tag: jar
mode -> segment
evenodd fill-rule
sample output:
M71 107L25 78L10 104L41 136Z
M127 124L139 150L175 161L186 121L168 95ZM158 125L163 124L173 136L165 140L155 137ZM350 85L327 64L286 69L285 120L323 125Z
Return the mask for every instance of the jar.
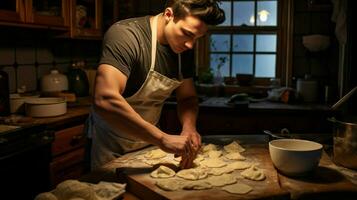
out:
M10 114L10 108L9 91L9 81L8 74L0 69L0 116L6 116Z
M79 65L73 64L71 69L69 70L68 75L69 87L69 91L75 93L76 97L81 97L88 96L89 94L89 83L88 78L84 70L83 70L79 67L83 65Z
M68 89L68 80L66 76L67 75L62 74L56 69L52 69L49 74L44 75L41 80L41 86L42 92L56 92L67 91Z

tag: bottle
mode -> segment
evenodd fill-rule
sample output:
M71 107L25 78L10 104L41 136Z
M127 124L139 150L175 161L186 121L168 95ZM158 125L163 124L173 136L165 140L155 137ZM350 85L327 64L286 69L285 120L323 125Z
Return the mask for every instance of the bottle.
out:
M9 88L9 81L8 74L0 69L0 116L6 116L10 114L10 105Z
M84 70L83 70L80 68L85 66L84 61L80 61L82 62L72 63L72 68L69 70L68 75L69 91L75 93L76 97L81 97L88 96L89 94L89 83L88 78Z

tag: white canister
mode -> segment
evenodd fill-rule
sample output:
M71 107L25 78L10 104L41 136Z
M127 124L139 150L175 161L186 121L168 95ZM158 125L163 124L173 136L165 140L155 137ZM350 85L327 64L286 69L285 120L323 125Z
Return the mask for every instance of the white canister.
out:
M57 69L52 69L49 74L43 76L41 80L41 88L43 92L59 92L68 90L68 79L66 75L60 73Z
M298 79L297 82L297 89L298 95L302 98L304 102L316 102L318 99L318 83L316 80L306 79Z

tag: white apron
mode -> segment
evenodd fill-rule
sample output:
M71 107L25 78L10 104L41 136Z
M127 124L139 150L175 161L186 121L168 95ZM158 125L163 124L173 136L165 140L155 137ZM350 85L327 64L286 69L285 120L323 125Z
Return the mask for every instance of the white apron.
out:
M126 100L141 117L155 126L160 118L162 107L164 102L181 83L181 82L175 79L171 79L159 73L154 70L156 56L157 36L157 26L158 16L155 16L153 20L153 25L151 30L152 36L151 63L150 69L146 78L146 79L141 87L135 94L130 97L126 98ZM87 129L88 137L92 138L91 155L91 168L93 169L97 168L121 155L131 151L137 150L148 145L148 143L139 140L120 130L112 130L106 122L92 109L90 116L87 122ZM181 71L181 58L179 53L179 70L180 80L182 76ZM122 123L119 120L118 123Z

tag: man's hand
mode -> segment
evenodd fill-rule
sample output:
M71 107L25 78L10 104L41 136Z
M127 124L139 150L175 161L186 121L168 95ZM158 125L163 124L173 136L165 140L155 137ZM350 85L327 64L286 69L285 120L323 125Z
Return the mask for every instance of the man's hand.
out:
M193 151L191 154L182 155L182 158L180 163L180 167L181 169L185 169L192 168L193 162L197 155L201 147L201 137L197 131L183 131L180 135L187 136L191 139L192 143L192 147Z
M183 135L176 135L164 134L161 140L160 148L165 151L170 153L174 153L175 155L179 155L183 157L185 155L189 155L193 154L194 150L193 148L192 141L190 138L190 137Z

